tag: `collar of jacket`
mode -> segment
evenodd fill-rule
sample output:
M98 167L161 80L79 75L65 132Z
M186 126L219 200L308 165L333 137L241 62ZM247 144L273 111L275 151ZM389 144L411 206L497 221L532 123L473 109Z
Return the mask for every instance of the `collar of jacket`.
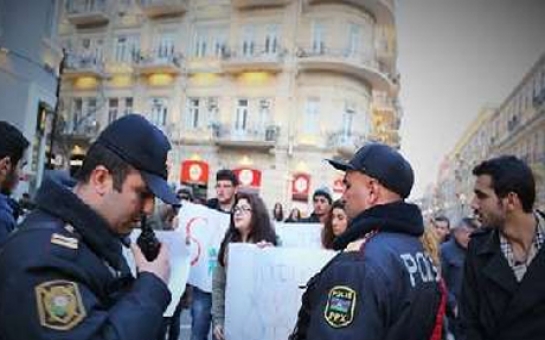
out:
M488 233L488 235L482 235L488 238L479 246L477 251L479 255L490 254L500 251L499 242L499 231L497 228L489 227L483 227L481 233L485 234ZM537 209L534 213L541 215L541 217L545 219L545 214ZM479 231L476 232L479 233Z
M73 226L80 235L85 243L98 255L108 262L114 269L123 271L127 269L127 265L122 253L122 248L120 237L114 234L105 220L80 199L77 195L72 192L70 188L63 185L50 178L46 178L39 190L36 197L36 204L38 208L52 215Z
M362 212L351 221L345 233L336 238L332 247L336 250L344 249L348 244L362 237L369 232L375 229L382 231L408 234L416 236L421 236L424 231L423 219L420 210L416 205L407 203L403 201L396 202L375 206Z
M1 193L0 194L0 210L4 210L7 211L11 216L13 213L13 209L9 203L8 201L9 197L8 196Z

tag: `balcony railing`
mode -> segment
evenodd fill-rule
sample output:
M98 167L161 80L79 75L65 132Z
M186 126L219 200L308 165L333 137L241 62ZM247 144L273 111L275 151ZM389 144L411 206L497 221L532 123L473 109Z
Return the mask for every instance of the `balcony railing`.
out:
M367 12L372 14L378 24L383 25L393 25L395 22L394 18L395 14L394 12L395 10L394 0L338 0L335 2L345 3L352 6L358 7L363 9ZM309 4L318 4L323 2L323 0L304 0Z
M212 124L213 137L219 145L234 147L261 147L270 148L274 146L278 139L280 132L280 127L276 125L270 125L264 128L250 128L250 127L243 129L234 127L229 124Z
M64 74L66 76L91 76L100 77L104 76L105 72L105 67L104 63L101 58L96 55L89 53L81 53L79 54L70 52L66 54Z
M362 146L365 142L366 138L363 134L346 131L336 131L328 134L327 142L327 146L331 148L344 149L348 149L352 151Z
M188 0L137 0L140 7L145 14L150 17L170 16L174 16L179 15L187 11L188 5Z
M87 117L79 118L77 114L73 116L68 115L68 119L63 121L61 127L61 134L66 137L70 137L74 139L82 139L89 140L95 138L98 134L100 130L100 126L94 114Z
M302 70L330 70L345 73L356 76L371 84L374 90L384 91L391 94L395 92L397 84L397 75L391 73L385 65L377 61L372 52L358 51L354 51L349 48L330 48L323 45L299 48L296 53Z
M264 7L283 6L288 4L291 0L232 0L231 3L232 3L234 7L239 8L260 7Z
M173 52L165 52L160 50L144 51L136 59L134 67L142 74L157 73L179 73L181 70L183 57L181 53Z
M283 6L289 3L292 0L232 0L233 7L240 8L258 7L271 6Z
M276 44L271 44L270 46L262 45L256 45L252 43L248 43L234 47L224 52L222 58L222 62L223 68L227 71L237 72L257 70L272 71L281 71L285 54L287 53L285 49Z
M66 15L68 20L73 24L77 26L88 26L105 24L109 22L108 8L106 0L68 0L66 3Z

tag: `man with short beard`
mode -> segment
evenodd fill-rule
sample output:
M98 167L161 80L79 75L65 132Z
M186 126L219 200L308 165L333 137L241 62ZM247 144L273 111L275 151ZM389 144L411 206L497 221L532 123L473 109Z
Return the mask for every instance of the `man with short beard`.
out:
M0 246L4 243L10 232L14 230L16 223L13 209L9 203L9 196L16 187L18 183L21 170L25 164L24 158L25 152L29 145L28 141L17 128L4 121L0 121Z
M499 340L523 339L527 340L544 338L545 330L545 284L545 214L534 209L536 190L535 180L530 167L521 160L513 156L502 156L482 162L474 168L473 173L476 177L474 188L475 195L471 205L483 226L479 231L472 234L466 257L461 299L460 303L462 326L468 340L494 339Z

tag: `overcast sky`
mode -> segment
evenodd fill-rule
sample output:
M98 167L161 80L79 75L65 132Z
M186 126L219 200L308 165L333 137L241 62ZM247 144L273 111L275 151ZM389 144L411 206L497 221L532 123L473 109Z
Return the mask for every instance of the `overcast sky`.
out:
M412 163L417 178L411 198L418 198L424 193L425 187L436 179L439 164L443 157L454 148L455 143L483 106L488 103L499 104L506 98L531 67L545 51L545 0L397 0L398 65L401 76L401 102L404 112L401 129L402 151Z

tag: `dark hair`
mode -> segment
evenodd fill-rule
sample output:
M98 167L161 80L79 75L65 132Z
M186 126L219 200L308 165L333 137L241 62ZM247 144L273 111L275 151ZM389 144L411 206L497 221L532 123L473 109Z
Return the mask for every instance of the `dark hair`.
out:
M435 222L446 222L447 224L447 228L450 229L450 221L448 217L441 215L440 216L436 216L433 220L434 221L434 225L435 227Z
M179 199L185 199L190 202L193 202L194 200L193 192L192 188L188 187L183 187L179 189L176 194Z
M14 166L21 160L25 151L28 147L30 145L29 142L17 128L10 124L5 121L0 121L0 159L7 157L9 157Z
M492 180L492 187L496 195L500 198L504 198L511 192L516 194L520 200L523 208L523 211L527 213L531 212L535 201L536 192L534 176L528 165L521 160L513 156L502 156L482 162L473 169L473 176L489 175Z
M336 200L332 205L328 213L322 230L321 237L322 244L325 249L333 249L333 243L336 237L333 232L333 227L332 223L333 217L333 210L337 208L340 209L345 210L345 203L341 200Z
M237 177L233 171L229 169L220 169L216 174L216 182L223 180L229 181L231 182L233 186L238 186L239 182Z
M300 220L301 220L301 211L297 208L292 208L288 216L285 221L286 222L296 222ZM292 215L294 211L297 213L296 219L294 219L293 220Z
M277 245L277 239L276 234L273 228L271 220L269 216L268 211L262 199L255 194L251 193L242 192L237 194L235 205L242 199L244 199L248 201L252 209L252 214L250 222L250 226L249 241L253 243L264 241L270 242L275 245ZM222 241L218 256L218 261L221 266L225 266L225 259L227 248L229 243L242 242L242 236L234 224L233 214L232 213L229 227Z
M278 222L279 222L283 221L284 217L284 213L282 204L278 202L274 204L273 211L273 219ZM277 212L277 207L281 208L280 209L278 213Z
M325 197L328 201L329 205L331 205L333 201L331 194L328 188L326 187L323 187L316 189L315 192L314 191L312 198L314 200L319 196Z
M478 229L478 225L475 219L469 217L465 217L461 219L456 228L457 229L461 227L465 227L472 230L472 231Z
M88 152L79 171L73 176L80 182L88 183L92 172L97 166L102 165L110 172L113 178L113 186L117 191L121 192L123 184L127 176L133 168L119 156L101 144L94 143L91 147Z

